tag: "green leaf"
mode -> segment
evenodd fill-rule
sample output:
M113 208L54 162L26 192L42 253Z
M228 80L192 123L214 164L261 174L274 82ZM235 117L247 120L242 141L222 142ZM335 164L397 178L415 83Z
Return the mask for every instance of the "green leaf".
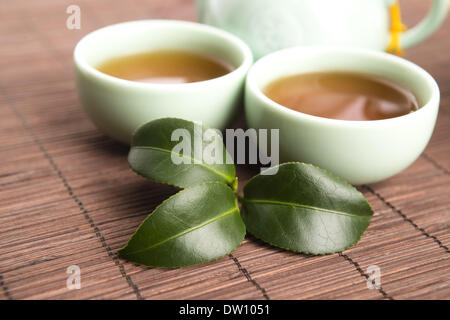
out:
M165 201L150 214L139 227L135 234L131 237L126 246L118 251L120 256L130 261L149 266L158 267L168 267L172 268L198 264L217 259L226 255L236 248L242 241L245 235L245 226L241 218L234 192L227 186L220 183L206 183L185 189Z
M173 118L164 118L149 122L138 128L133 137L130 151L128 157L128 161L131 167L136 173L154 181L170 184L183 188L206 182L220 182L232 186L236 178L234 163L224 147L222 138L217 132L190 121ZM172 135L177 128L183 130L187 135L175 136L172 142ZM214 146L220 147L216 157ZM174 163L173 157L177 158L180 163ZM183 142L187 148L179 149ZM207 137L203 136L207 131L211 135Z
M339 252L355 244L369 225L373 211L364 196L351 185L339 178L319 168L304 163L288 163L267 170L265 175L258 175L251 179L244 188L243 210L242 215L248 231L258 238L273 245L292 251L318 255Z

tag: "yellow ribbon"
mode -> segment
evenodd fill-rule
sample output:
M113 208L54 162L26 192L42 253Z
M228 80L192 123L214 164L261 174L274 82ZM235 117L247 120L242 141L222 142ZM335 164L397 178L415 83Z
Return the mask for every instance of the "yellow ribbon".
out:
M391 17L391 25L390 32L391 36L389 44L386 51L390 53L394 53L398 55L403 55L404 53L401 46L401 34L407 30L407 28L402 22L400 6L397 0L393 5L389 8Z

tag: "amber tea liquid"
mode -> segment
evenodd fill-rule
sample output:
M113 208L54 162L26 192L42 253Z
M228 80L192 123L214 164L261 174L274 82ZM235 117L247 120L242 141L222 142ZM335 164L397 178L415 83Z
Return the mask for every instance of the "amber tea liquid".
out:
M186 51L165 50L142 53L110 59L99 65L97 69L106 74L122 79L142 82L168 84L174 84L195 82L213 79L224 75L232 71L235 68L227 62L218 58L206 55Z
M265 95L274 101L288 108L307 114L325 118L344 120L380 120L402 116L417 110L419 105L415 95L409 90L386 79L375 76L356 73L342 72L319 72L291 76L279 79L271 83L263 90Z

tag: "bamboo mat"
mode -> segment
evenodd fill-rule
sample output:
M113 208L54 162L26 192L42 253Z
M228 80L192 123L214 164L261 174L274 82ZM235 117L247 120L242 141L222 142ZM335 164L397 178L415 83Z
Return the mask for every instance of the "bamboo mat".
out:
M409 51L406 57L426 68L441 85L442 100L438 123L432 140L425 152L412 166L397 176L381 183L360 187L376 211L371 224L358 245L340 254L316 257L291 253L270 247L251 237L229 256L205 265L172 270L146 268L121 260L116 254L146 215L162 201L175 192L172 188L146 181L130 171L126 162L127 148L100 134L81 111L74 88L71 59L73 47L82 36L95 29L116 22L139 19L164 18L195 20L194 1L186 0L73 1L53 0L30 1L0 1L0 299L450 299L450 58L450 19L427 43ZM425 13L430 1L402 1L407 22L414 25ZM69 30L65 27L66 9L72 3L81 7L81 30ZM66 288L67 268L74 264L81 268L81 290L70 290ZM381 288L368 290L366 282L371 264L381 268ZM250 175L247 168L238 168L241 181Z

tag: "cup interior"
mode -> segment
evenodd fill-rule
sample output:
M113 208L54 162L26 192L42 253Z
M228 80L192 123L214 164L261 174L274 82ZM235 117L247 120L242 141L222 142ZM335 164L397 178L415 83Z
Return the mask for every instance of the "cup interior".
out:
M274 107L299 115L317 118L282 106L266 97L263 92L264 88L270 83L281 78L293 75L317 72L353 72L377 76L390 80L411 90L419 101L419 111L430 103L432 99L439 99L439 90L435 81L427 72L418 66L404 59L386 53L373 51L364 49L342 48L318 46L316 47L292 48L273 53L259 60L251 69L248 75L247 84L250 89L262 99ZM340 120L324 118L319 119L345 122L347 120ZM387 121L391 119L386 119L377 121Z
M221 30L208 26L190 22L167 20L144 20L121 23L102 28L87 35L79 42L74 52L75 63L84 68L96 72L96 67L103 62L110 59L134 54L158 50L183 50L208 55L225 60L237 69L245 64L250 64L252 59L250 49L239 39Z

